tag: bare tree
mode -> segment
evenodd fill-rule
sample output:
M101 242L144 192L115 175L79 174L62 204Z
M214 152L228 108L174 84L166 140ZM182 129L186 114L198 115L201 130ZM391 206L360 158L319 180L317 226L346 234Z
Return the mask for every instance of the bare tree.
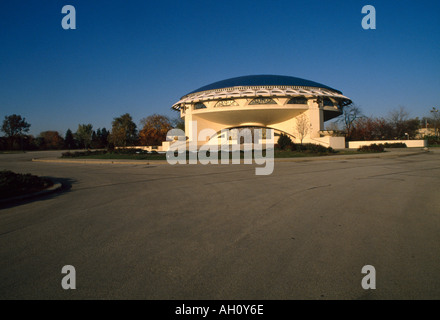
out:
M404 106L400 106L396 109L394 109L389 112L389 116L388 117L391 122L394 123L404 122L404 121L408 120L409 114L409 113Z
M434 133L437 137L438 135L438 130L440 127L440 114L438 109L434 107L430 110L430 112L433 117L432 116L432 121L434 125Z
M357 120L363 117L363 115L360 107L353 103L351 103L343 108L343 113L341 118L339 121L342 125L345 131L345 136L349 141L351 137Z
M405 136L406 124L409 118L409 112L402 106L400 106L396 109L394 109L389 112L388 118L389 124L390 122L393 127L394 133L394 138L399 138L397 139L404 138Z
M326 130L329 131L341 131L341 130L339 126L338 122L331 122L327 124L326 125Z
M302 145L304 137L306 136L309 131L310 124L309 121L308 117L303 112L296 120L296 131L300 140L301 145Z
M176 118L171 121L174 128L180 129L184 131L185 129L185 121L180 117L178 117Z
M325 129L328 133L329 134L334 137L343 137L345 136L345 132L344 131L340 126L340 121L332 121L334 122L327 123Z

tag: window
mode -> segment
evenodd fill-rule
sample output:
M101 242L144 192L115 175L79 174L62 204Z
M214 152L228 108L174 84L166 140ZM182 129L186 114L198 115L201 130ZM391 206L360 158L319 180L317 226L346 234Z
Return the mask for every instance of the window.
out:
M308 99L306 97L302 96L297 96L299 97L294 97L288 101L288 104L308 104Z
M323 103L324 106L328 106L333 107L334 105L334 103L328 98L324 98Z
M216 103L215 107L223 107L234 106L238 106L238 103L235 101L231 99L229 100L221 100Z
M269 98L256 98L250 102L249 105L253 105L270 104L276 104L276 103L273 99Z
M194 110L204 109L207 107L202 103L198 103L194 104Z

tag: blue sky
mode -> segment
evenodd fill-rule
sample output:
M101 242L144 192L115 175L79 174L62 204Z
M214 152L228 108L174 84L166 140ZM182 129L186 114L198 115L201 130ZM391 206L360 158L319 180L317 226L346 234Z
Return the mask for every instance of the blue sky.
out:
M31 133L35 135L44 130L58 130L63 136L68 127L75 131L79 123L92 123L95 129L105 127L109 129L113 118L127 112L131 114L138 125L141 118L158 112L176 118L178 114L169 108L185 94L204 85L231 77L255 74L274 74L294 76L319 82L338 89L360 106L366 115L386 116L390 110L404 105L414 118L428 115L431 108L440 104L440 1L355 1L287 1L281 0L225 1L136 1L67 0L59 1L31 1L1 0L0 5L0 118L15 113L24 116L31 125ZM361 28L362 8L366 4L374 5L377 12L377 30L366 30ZM65 30L61 27L62 7L68 4L76 7L76 30Z

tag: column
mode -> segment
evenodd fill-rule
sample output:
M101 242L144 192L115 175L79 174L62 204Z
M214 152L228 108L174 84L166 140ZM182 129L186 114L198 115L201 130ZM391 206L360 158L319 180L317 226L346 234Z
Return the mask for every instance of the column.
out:
M317 98L313 98L308 100L309 111L310 127L310 137L313 138L319 138L320 136L320 131L322 131L324 127L324 118L322 102L320 102Z

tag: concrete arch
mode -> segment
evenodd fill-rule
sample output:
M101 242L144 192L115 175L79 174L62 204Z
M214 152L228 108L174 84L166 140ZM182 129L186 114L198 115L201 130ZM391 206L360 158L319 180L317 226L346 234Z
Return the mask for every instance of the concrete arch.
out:
M220 138L218 137L222 134L222 130L229 130L245 128L251 128L266 129L270 129L274 130L274 134L276 132L289 136L291 139L295 140L296 138L296 136L291 133L272 127L264 126L249 126L245 125L247 126L235 126L224 128L223 129L216 132L217 133L213 135L209 138L211 139Z

